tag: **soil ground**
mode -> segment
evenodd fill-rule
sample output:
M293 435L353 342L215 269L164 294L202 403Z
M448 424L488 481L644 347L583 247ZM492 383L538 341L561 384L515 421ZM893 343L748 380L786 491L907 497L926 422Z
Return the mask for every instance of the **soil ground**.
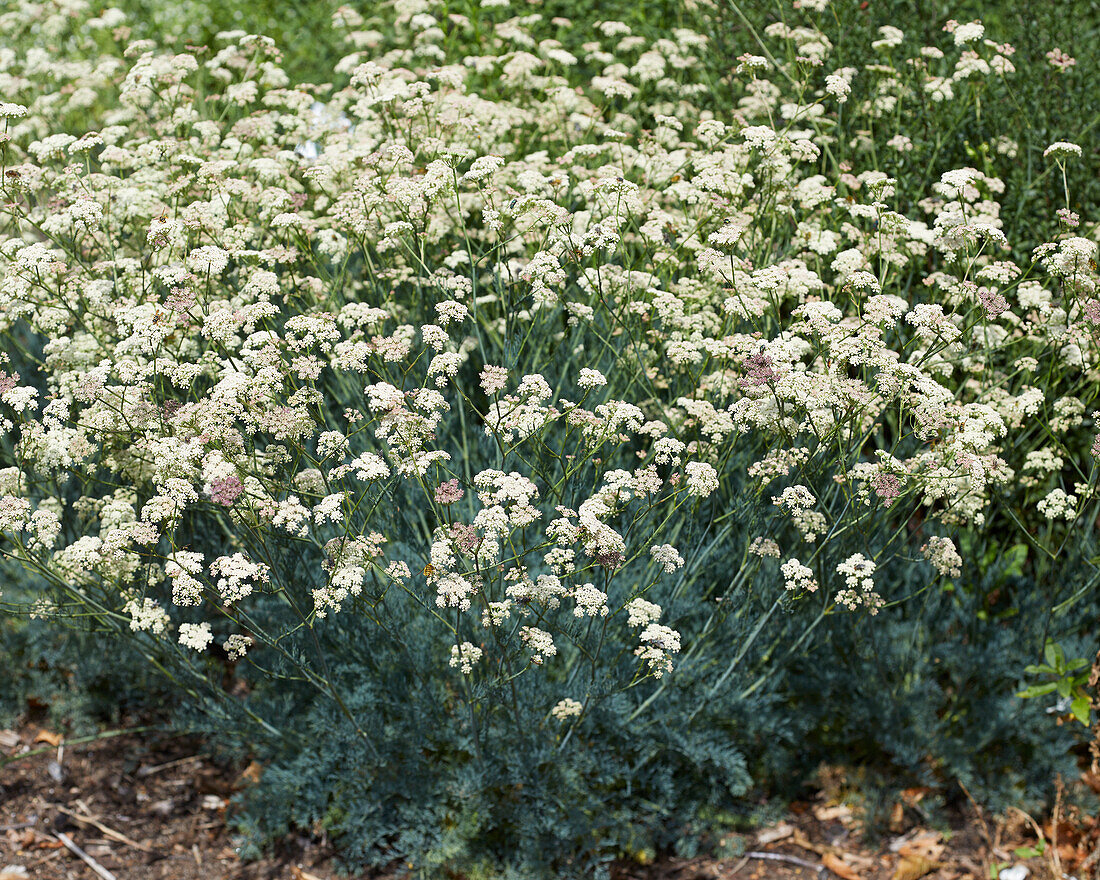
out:
M259 767L225 767L214 762L200 741L151 733L127 734L85 742L66 742L50 731L29 727L0 733L0 880L336 880L333 848L303 835L283 841L276 855L252 863L240 860L224 824L229 798ZM1039 825L1020 812L996 819L970 807L955 817L949 828L931 829L920 824L920 791L907 792L909 803L896 805L890 834L874 847L861 836L858 816L824 784L815 801L794 804L785 821L734 841L737 858L659 859L652 865L619 864L614 873L617 880L829 880L964 880L989 880L991 867L1011 869L1000 880L1089 880L1100 877L1100 820L1067 809ZM1042 855L1030 855L1020 848L1034 847L1040 833L1053 844ZM1100 792L1100 778L1085 773L1078 783ZM400 872L360 876L401 878Z

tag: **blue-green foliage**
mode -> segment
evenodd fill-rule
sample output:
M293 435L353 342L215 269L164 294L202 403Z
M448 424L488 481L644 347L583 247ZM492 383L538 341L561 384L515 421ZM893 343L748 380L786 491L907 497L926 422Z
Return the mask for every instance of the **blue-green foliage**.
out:
M757 680L739 670L714 694L713 681L748 634L735 613L724 618L722 652L690 657L637 719L629 716L662 685L656 682L614 696L596 708L561 749L559 738L537 733L540 713L562 693L553 675L527 679L518 691L520 726L482 724L481 760L454 688L439 676L435 637L396 601L393 620L402 638L384 639L353 615L336 615L310 635L301 632L289 650L308 660L327 655L330 675L355 725L336 702L295 678L297 665L283 662L264 673L243 663L236 670L251 688L241 701L223 699L224 664L212 663L205 679L190 679L193 700L180 708L174 723L210 734L225 747L260 759L266 768L260 784L245 792L234 818L251 854L293 829L328 833L350 865L410 861L427 874L440 866L498 868L502 876L590 876L595 867L621 855L713 844L717 832L750 820L759 794L792 792L824 761L863 768L864 796L887 804L888 793L912 785L929 785L942 795L957 793L956 780L988 806L1035 805L1049 795L1055 773L1072 768L1073 726L1055 726L1046 703L1015 698L1023 666L1038 655L1048 634L1062 639L1069 651L1088 651L1088 625L1100 611L1095 591L1055 617L1049 610L1087 585L1084 568L1044 591L1028 578L994 565L980 583L956 581L949 590L933 589L880 613L871 626L862 616L829 616L790 657L784 649L813 619L802 605L781 610L769 631L779 643L766 682L746 696ZM119 712L117 669L142 667L102 637L75 632L61 640L35 622L17 627L5 621L2 649L13 673L2 680L9 718L13 699L33 695L79 724L108 709ZM710 610L686 601L677 621L688 645ZM155 704L153 681L131 679L130 693ZM888 600L920 588L915 583L897 583ZM759 652L749 651L742 666L760 668ZM487 703L511 699L508 693L477 695ZM731 602L754 602L751 584Z
M1055 773L1070 770L1076 729L1056 726L1043 703L1017 699L1022 667L1039 652L1046 634L1083 638L1100 609L1094 593L1056 617L1050 609L1087 583L1069 573L1061 587L1045 592L1027 577L993 564L980 582L955 581L947 590L896 577L886 599L909 598L869 620L859 615L828 616L792 652L790 648L818 617L805 602L781 609L720 689L713 685L762 614L752 607L768 592L761 583L747 585L726 600L743 611L725 616L710 654L688 654L671 678L614 695L596 707L566 742L540 728L540 714L561 695L561 683L550 668L515 692L476 693L479 705L502 701L518 711L518 726L490 708L481 719L480 753L453 685L439 679L430 629L417 630L415 613L394 615L401 639L370 639L352 614L337 616L318 629L316 647L303 638L296 647L306 655L315 650L341 657L330 671L354 724L335 702L292 680L245 671L253 686L245 706L281 733L274 737L242 716L235 721L251 732L230 737L267 766L261 783L243 795L237 826L253 854L293 828L327 832L350 865L410 862L427 875L440 868L496 867L501 876L587 876L610 859L656 850L687 852L712 846L721 831L751 820L756 796L791 792L823 762L861 767L866 803L889 805L891 792L913 785L930 785L941 797L958 795L957 781L988 806L1039 805L1050 793ZM688 645L711 616L703 602L684 601L676 621ZM224 723L205 726L214 735L225 732ZM767 677L752 675L768 664Z
M924 784L949 797L959 781L985 805L1038 804L1049 794L1056 772L1070 769L1074 727L1056 727L1045 702L1018 700L1023 671L1052 636L1082 653L1100 605L1091 564L1071 548L1057 583L1036 583L1024 545L967 546L967 557L985 560L979 575L942 584L924 562L897 557L876 578L888 606L876 616L831 612L823 595L773 602L784 593L777 562L767 562L755 578L737 579L742 550L754 530L751 509L733 506L746 490L731 477L730 493L713 497L679 538L694 578L688 591L673 577L647 596L666 607L666 620L684 635L674 674L621 691L634 660L628 651L597 669L593 690L598 699L575 730L546 719L547 708L571 692L566 663L550 663L511 687L475 685L477 741L459 675L442 670L439 631L413 594L369 588L343 611L305 628L280 595L254 595L253 618L268 632L287 632L280 654L265 649L234 665L223 656L196 666L192 655L151 644L132 648L77 628L63 640L37 622L4 625L2 649L17 673L3 681L9 714L28 693L67 708L69 694L87 700L76 721L117 697L156 703L154 679L130 677L120 693L117 671L148 669L142 650L172 675L176 726L208 734L231 753L259 759L265 769L259 784L244 792L232 815L250 855L294 829L329 835L348 865L411 863L426 876L437 876L441 866L515 877L587 877L616 858L661 850L688 853L713 846L723 831L752 822L760 797L789 795L824 762L861 768L867 803L888 805L891 791ZM304 591L324 580L318 548L287 538L267 540L269 558L280 560ZM415 535L427 528L412 498L390 490L372 517L391 534ZM212 553L225 552L222 535L204 532L198 518L181 523L179 542ZM247 683L246 696L226 695L234 678ZM320 673L332 686L319 689L302 671ZM395 554L416 557L398 544Z
M41 712L52 726L77 734L93 733L103 723L118 723L125 715L153 712L166 700L165 683L146 663L130 643L114 634L94 631L81 620L68 621L70 625L61 630L55 622L0 615L0 728L14 725L29 713ZM14 599L17 592L42 588L14 566L4 562L0 567L6 601ZM119 669L125 669L128 673L120 678Z
M1061 617L1051 617L1052 597L1030 577L989 575L981 584L956 583L952 591L931 591L921 600L883 612L870 628L852 619L838 621L790 673L790 692L795 705L818 721L814 737L821 754L833 762L866 767L884 788L893 791L918 784L959 795L958 781L990 808L998 811L1010 806L1041 807L1049 795L1055 773L1073 774L1075 759L1069 750L1083 732L1078 724L1058 726L1049 711L1056 701L1026 701L1016 698L1023 667L1041 653L1045 635L1051 632L1068 633L1083 651L1100 606L1094 589L1091 600Z

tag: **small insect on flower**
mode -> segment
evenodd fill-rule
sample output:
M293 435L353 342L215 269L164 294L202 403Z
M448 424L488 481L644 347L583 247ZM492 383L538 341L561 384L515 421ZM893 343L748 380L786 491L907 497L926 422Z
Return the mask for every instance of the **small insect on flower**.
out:
M431 578L435 575L436 571L435 567L431 563L427 563L424 567L422 571L422 575L427 578Z

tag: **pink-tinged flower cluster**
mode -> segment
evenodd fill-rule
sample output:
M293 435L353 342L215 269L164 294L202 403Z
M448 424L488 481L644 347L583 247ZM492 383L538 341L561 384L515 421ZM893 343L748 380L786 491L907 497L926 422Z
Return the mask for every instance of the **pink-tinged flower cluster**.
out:
M213 502L231 508L244 491L244 484L237 476L231 476L213 480L210 485L210 497Z
M457 478L442 482L436 489L434 493L434 499L438 504L448 505L456 503L464 498L464 491L461 487Z

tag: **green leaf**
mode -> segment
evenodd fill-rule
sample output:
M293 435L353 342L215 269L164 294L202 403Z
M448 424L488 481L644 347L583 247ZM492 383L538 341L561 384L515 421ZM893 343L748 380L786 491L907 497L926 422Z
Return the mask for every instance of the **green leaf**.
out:
M1054 682L1040 685L1034 685L1016 694L1017 697L1024 698L1032 698L1048 694L1055 690L1057 685Z
M1071 711L1075 718L1087 727L1090 722L1090 699L1086 696L1079 696L1072 701L1071 706Z
M1044 650L1044 658L1047 665L1053 667L1057 665L1057 655L1055 649L1055 642L1048 640L1045 645Z

